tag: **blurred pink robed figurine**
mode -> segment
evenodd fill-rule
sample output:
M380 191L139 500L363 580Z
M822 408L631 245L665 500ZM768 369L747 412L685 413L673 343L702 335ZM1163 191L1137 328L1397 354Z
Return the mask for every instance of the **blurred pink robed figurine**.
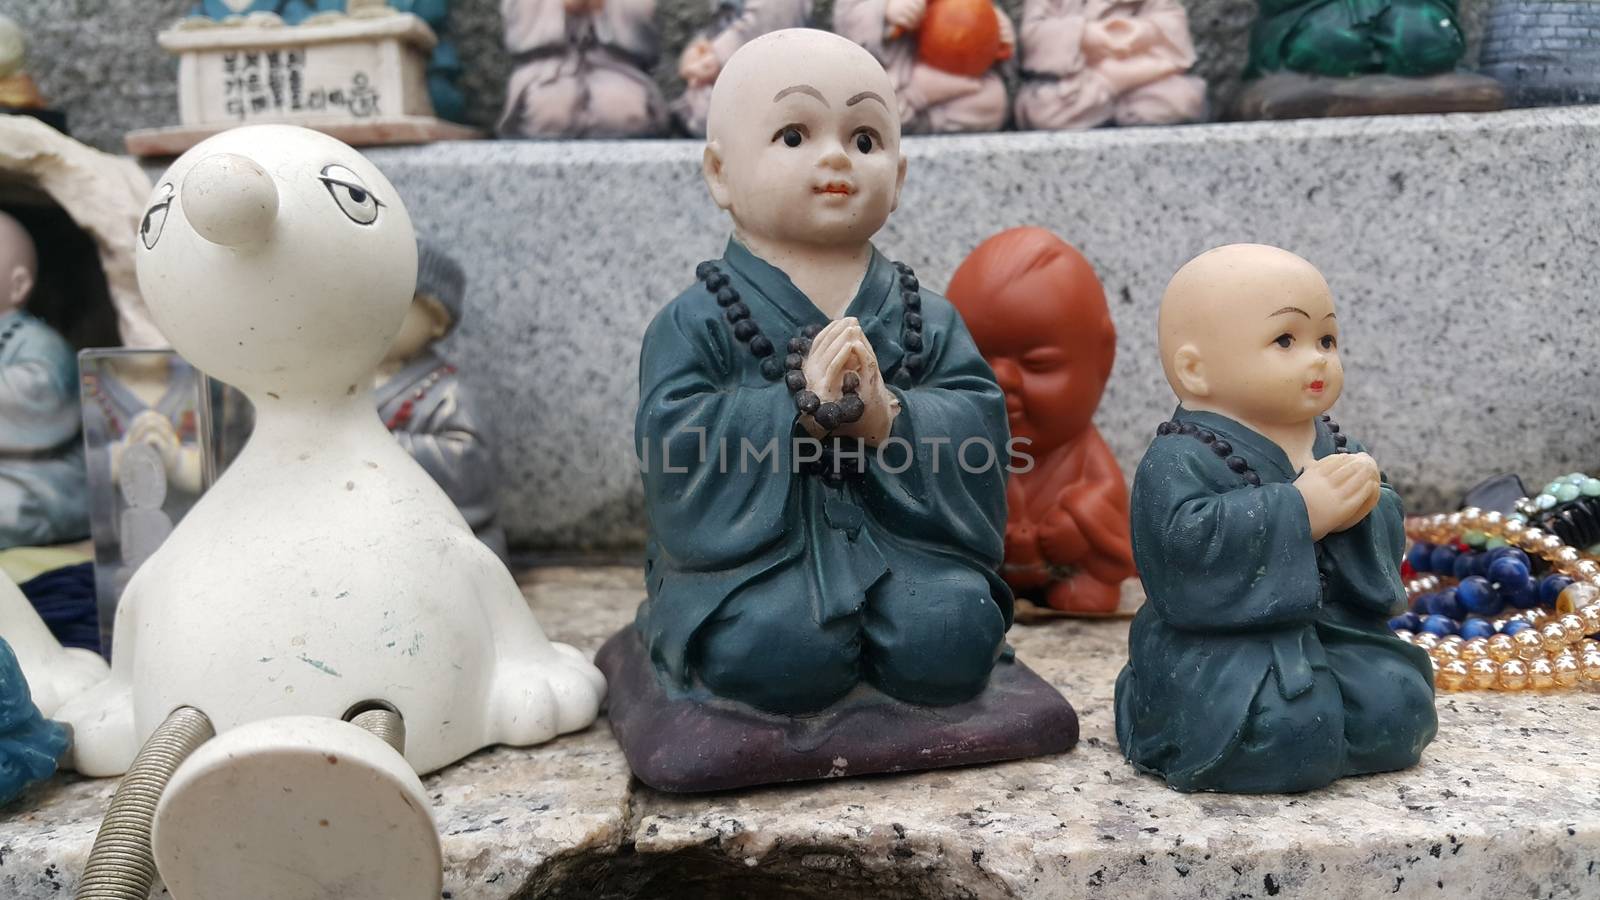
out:
M1021 33L1022 80L1014 106L1019 128L1042 130L1084 129L1112 122L1121 125L1170 124L1202 120L1206 114L1205 81L1187 74L1196 57L1186 12L1177 0L1025 0Z
M674 115L690 135L703 138L706 134L706 123L712 89L723 66L733 53L755 38L777 30L806 26L811 14L812 0L711 0L713 19L684 49L679 59L679 72L686 84L684 94L672 104Z
M509 81L507 101L497 129L501 136L513 138L613 138L663 135L668 115L663 95L648 73L659 54L654 0L502 0L506 45L516 64Z
M946 0L837 0L834 10L834 31L867 49L885 67L896 89L904 134L1000 131L1007 119L1008 97L997 65L974 77L933 66L919 56L919 33L931 5ZM1014 25L999 5L994 5L1002 57L1009 57L1016 42Z

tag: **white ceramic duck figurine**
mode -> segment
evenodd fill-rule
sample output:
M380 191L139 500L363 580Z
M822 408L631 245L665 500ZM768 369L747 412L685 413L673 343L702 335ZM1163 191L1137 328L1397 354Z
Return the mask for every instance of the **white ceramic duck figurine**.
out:
M119 775L171 710L188 705L207 714L218 732L280 716L342 717L356 704L381 701L402 714L407 734L404 756L418 773L430 772L490 744L532 745L591 724L604 694L604 677L577 649L547 640L508 570L473 534L448 498L384 429L369 395L372 373L400 326L413 294L417 255L411 222L396 190L367 159L334 138L293 126L255 126L224 132L187 151L160 179L141 229L137 266L142 293L172 347L207 373L241 389L254 404L258 424L245 450L130 581L117 614L111 679L59 712L75 733L71 765L88 775Z

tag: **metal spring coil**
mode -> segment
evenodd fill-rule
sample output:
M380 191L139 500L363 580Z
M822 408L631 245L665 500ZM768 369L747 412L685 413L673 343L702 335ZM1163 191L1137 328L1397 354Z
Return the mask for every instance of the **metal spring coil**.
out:
M100 828L75 895L78 900L146 900L157 875L150 834L156 809L165 787L182 763L216 733L209 718L198 710L186 707L174 711L143 746L115 793Z
M366 710L356 715L349 720L352 724L364 729L381 739L402 755L405 749L406 733L405 725L399 713L390 709L381 707Z

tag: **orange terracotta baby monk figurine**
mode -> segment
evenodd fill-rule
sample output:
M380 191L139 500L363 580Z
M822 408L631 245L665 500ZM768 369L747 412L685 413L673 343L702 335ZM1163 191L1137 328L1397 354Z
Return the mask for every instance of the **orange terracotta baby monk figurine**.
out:
M1007 489L1008 517L1002 574L1018 595L1066 612L1090 615L1112 614L1118 609L1121 582L1135 574L1130 543L1128 491L1123 472L1091 420L1113 367L1116 335L1100 282L1083 254L1044 228L1022 227L1001 232L982 243L958 268L947 291L1005 393L1016 458Z

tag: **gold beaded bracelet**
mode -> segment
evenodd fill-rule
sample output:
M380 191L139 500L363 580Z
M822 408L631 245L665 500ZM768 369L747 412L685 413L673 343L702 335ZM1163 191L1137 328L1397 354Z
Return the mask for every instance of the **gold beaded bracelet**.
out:
M1553 571L1574 579L1557 597L1555 614L1545 609L1530 609L1494 622L1497 633L1510 621L1521 620L1532 626L1512 635L1503 634L1467 639L1452 635L1442 638L1430 633L1394 632L1398 638L1427 650L1434 665L1436 685L1443 690L1495 690L1510 691L1600 684L1600 644L1588 636L1600 633L1600 561L1566 545L1562 538L1493 511L1469 508L1460 512L1408 518L1405 531L1411 542L1454 543L1468 532L1482 533L1544 560ZM1426 574L1406 584L1408 598L1454 584L1455 580Z

